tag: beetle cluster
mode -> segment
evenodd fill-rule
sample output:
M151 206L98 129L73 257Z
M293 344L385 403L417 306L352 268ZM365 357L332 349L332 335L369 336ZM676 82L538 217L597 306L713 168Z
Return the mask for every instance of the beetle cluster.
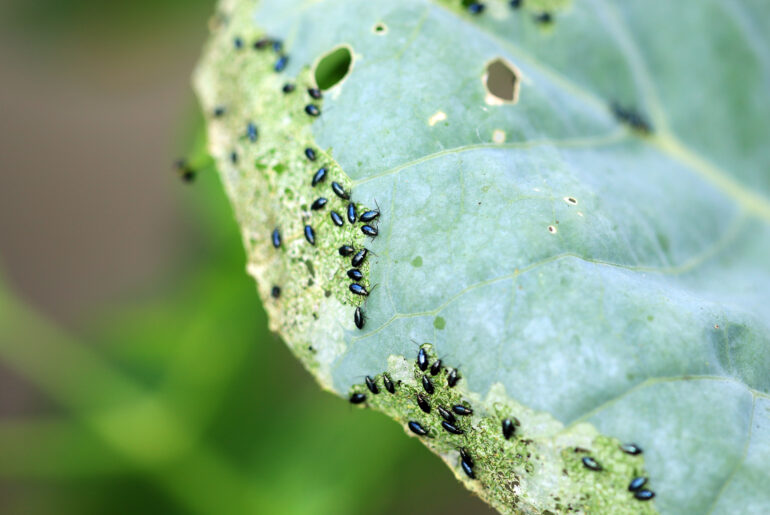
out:
M456 394L448 395L461 379L457 369L446 367L440 358L430 356L425 346L420 346L415 362L414 375L417 385L416 389L409 385L402 386L399 392L407 402L417 407L414 413L435 416L435 421L425 417L413 415L407 417L406 426L413 433L419 436L431 437L436 436L435 430L430 427L435 424L440 427L439 433L467 438L475 428L472 423L473 407ZM475 480L476 476L474 459L466 446L455 447L460 455L460 467L468 477ZM520 425L516 418L502 420L502 431L506 441L513 436L513 424ZM365 382L366 389L373 395L378 395L380 391L375 378L366 375ZM392 394L396 393L395 385L388 374L382 374L382 380L386 390ZM350 402L354 404L364 403L367 399L366 394L356 390L350 397Z
M331 195L326 196L322 193L310 203L308 214L303 222L303 232L305 240L312 246L316 245L316 229L310 220L314 213L328 211L332 224L337 227L343 227L347 223L353 226L360 223L359 228L363 235L373 238L378 236L379 232L377 222L381 211L361 207L351 200L351 193L342 186L341 181L331 178L332 173L330 165L324 164L314 169L308 182L311 191L319 189L330 183ZM356 296L367 297L370 291L365 284L365 277L362 269L369 252L367 248L355 248L351 245L344 245L339 248L340 257L351 258L350 267L345 274L353 281L347 286L350 293ZM290 57L285 53L281 40L269 37L261 37L252 44L253 48L258 51L272 50L277 56L272 70L279 73L285 70ZM306 114L313 117L320 116L321 109L318 101L323 100L323 93L318 87L310 86L305 90L309 98L303 109ZM252 121L248 121L245 126L244 137L248 143L256 143L259 138L258 126ZM321 153L312 147L308 147L303 150L305 160L312 165L318 161ZM361 330L365 324L365 314L359 305L354 311L354 324ZM274 248L279 249L282 245L281 228L275 227L270 239ZM284 95L292 94L299 88L295 82L286 82L280 87ZM217 107L213 115L218 118L224 115L227 110L223 107ZM236 38L236 50L244 48L243 38ZM234 150L231 155L232 164L238 163L238 155ZM340 207L335 207L335 202L343 202Z
M445 387L432 379L440 375L442 371L446 373L446 388L452 388L457 385L460 378L456 369L448 369L442 365L442 359L436 359L431 363L425 347L421 347L417 354L415 374L419 379L423 391L409 392L404 393L412 398L420 410L426 414L433 413L432 399L437 390ZM436 412L440 418L440 425L445 432L452 435L463 435L472 428L470 422L464 422L463 419L473 414L473 409L465 402L456 402L445 405L435 404ZM467 449L460 447L461 467L470 478L475 478L474 467L474 462ZM410 431L420 436L430 436L430 431L423 420L407 420L407 426ZM375 379L370 376L365 376L365 387L374 395L378 395L380 391ZM395 385L389 375L382 373L382 379L385 389L392 394L396 393ZM359 404L365 402L366 394L359 392L353 392L350 397L350 403Z
M648 481L648 477L637 476L631 480L627 488L637 500L644 501L650 500L655 497L655 493L648 489L644 488ZM586 469L597 472L605 470L600 463L594 458L590 456L583 456L580 460ZM634 456L641 455L643 451L639 446L633 443L628 443L620 446L620 450L627 454ZM583 449L575 448L575 452L586 451Z
M361 223L360 229L363 234L372 238L376 237L379 233L376 222L380 215L380 210L362 209L351 200L351 194L339 182L332 180L330 188L338 202L345 204L344 217L335 208L329 198L320 196L311 205L311 211L321 211L328 206L330 219L336 227L343 227L346 219L351 226ZM365 278L362 268L369 254L369 250L365 248L357 249L351 245L342 245L338 250L339 255L344 258L350 258L350 267L345 274L352 281L347 287L354 296L367 297L371 291L362 283ZM317 169L311 178L311 187L316 188L319 184L327 182L328 168L324 165ZM358 329L363 329L365 322L365 316L361 306L356 306L354 313L354 323ZM311 244L315 245L315 235L311 226L305 225L305 232L306 238ZM311 162L316 161L317 156L316 150L307 147L304 152L305 157ZM311 88L307 91L313 98L320 99L322 95L319 90Z
M483 2L474 0L461 0L460 3L463 8L469 13L473 15L481 15L485 10L487 5ZM533 15L533 20L537 23L545 25L552 23L554 19L552 14L546 10ZM523 0L509 0L508 4L511 9L516 10L520 9L525 1Z
M471 479L477 479L476 460L469 449L474 432L482 427L490 427L483 423L473 423L474 408L456 393L450 394L460 379L457 369L446 367L440 358L431 355L424 345L418 350L414 366L414 377L417 385L399 383L398 394L403 401L416 407L406 415L401 411L407 430L421 437L434 438L444 433L450 439L448 444L459 452L459 468ZM532 442L517 436L517 430L522 424L516 417L503 415L496 424L504 439L515 445L527 444ZM367 395L377 395L381 393L378 377L366 376L364 382L368 394L362 391L362 387L355 387L349 401L354 404L367 403ZM634 476L626 488L635 498L641 501L653 499L656 493L646 488L648 477ZM581 458L582 467L600 473L605 470L596 458L586 455ZM397 394L396 385L386 372L381 375L384 388L391 394ZM636 444L623 444L619 449L625 453L633 456L642 454L642 449ZM456 437L464 438L463 444L451 439ZM587 449L575 448L575 452L587 453ZM377 402L376 407L383 407Z

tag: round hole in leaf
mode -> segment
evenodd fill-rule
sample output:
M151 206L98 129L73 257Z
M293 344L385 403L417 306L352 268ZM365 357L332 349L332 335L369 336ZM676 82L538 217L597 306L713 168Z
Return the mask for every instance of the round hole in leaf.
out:
M518 101L520 79L520 75L515 66L501 58L497 58L489 63L486 68L486 73L483 78L484 84L490 98L487 100L492 100L496 103L507 103L512 104Z
M333 49L321 57L317 62L314 72L315 81L319 89L324 90L330 89L340 83L350 72L352 63L352 53L350 47L346 46L340 46Z
M380 35L384 35L387 31L387 26L383 23L381 22L374 25L373 30L374 33Z

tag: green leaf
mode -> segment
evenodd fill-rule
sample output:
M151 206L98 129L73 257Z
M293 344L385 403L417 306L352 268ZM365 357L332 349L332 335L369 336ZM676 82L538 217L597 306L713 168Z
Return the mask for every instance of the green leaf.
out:
M205 110L226 104L227 116L209 120L210 142L242 229L250 263L272 325L323 386L344 395L367 392L366 406L383 411L403 425L417 419L430 433L423 441L447 462L459 479L502 512L681 513L763 513L770 505L770 308L770 191L768 11L757 3L702 0L637 2L526 0L520 9L489 0L481 14L472 15L461 1L395 0L376 2L273 0L223 0L195 83ZM413 360L423 343L433 359L437 356L463 378L456 388L448 388L442 371L430 404L470 403L475 414L458 422L462 436L445 433L435 409L427 416L414 403L422 375ZM377 238L365 238L358 225L333 226L328 210L344 213L346 203L330 192L333 179L350 191L359 210L380 207ZM371 295L364 299L348 293L347 263L336 251L344 243L372 251L362 270ZM318 101L305 94L318 77L338 77L341 45L354 56L347 74ZM250 43L266 36L281 39L289 61L283 73L273 72L273 49L254 50ZM397 394L368 394L362 379L385 372L398 381ZM647 475L656 500L642 503L626 490L630 479ZM474 458L476 480L464 476L457 450L462 445ZM508 416L520 420L514 439L504 440L499 425ZM639 457L620 452L620 442L635 442L645 450ZM312 188L310 179L320 165L328 166L327 180ZM361 306L367 318L363 331L353 325L354 306ZM249 121L260 127L256 143L244 136ZM318 195L330 199L324 211L308 209ZM315 228L315 246L302 237L305 224ZM275 250L269 236L278 227L284 244ZM588 470L580 459L594 457L603 470ZM308 102L321 109L318 119L304 113ZM306 146L318 151L315 164L304 157ZM297 83L295 92L281 93L284 82ZM273 285L281 286L281 298L270 298Z

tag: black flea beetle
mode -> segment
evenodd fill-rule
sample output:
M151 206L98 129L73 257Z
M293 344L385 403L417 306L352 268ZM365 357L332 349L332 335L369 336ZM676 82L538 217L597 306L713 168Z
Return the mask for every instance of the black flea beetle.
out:
M417 361L418 367L423 371L427 370L428 364L428 358L427 353L424 348L420 348L418 352Z
M314 187L320 182L324 181L326 177L327 173L327 168L325 167L320 167L314 175L311 184Z
M598 471L602 470L602 468L600 464L593 458L589 456L586 456L582 458L582 462L585 467L591 470Z
M316 159L316 152L311 148L306 148L304 152L307 158L311 161L315 161Z
M484 11L485 7L485 5L481 3L477 2L473 2L468 5L468 11L472 14L480 14Z
M366 376L365 378L365 382L367 387L373 394L377 394L379 393L379 389L374 380L370 376Z
M378 231L376 228L369 225L364 225L361 227L361 231L366 235L371 237L375 237L378 235Z
M383 374L383 383L385 387L385 388L389 393L394 394L395 392L395 388L394 384L390 378L387 374Z
M428 434L428 431L419 423L415 421L410 421L408 424L409 429L414 433L418 435L423 436Z
M359 270L354 268L347 271L347 274L349 278L355 281L359 281L363 279L363 273Z
M281 245L281 236L278 228L275 228L272 234L272 243L275 248L279 248Z
M641 490L634 493L634 497L638 500L645 501L650 500L655 497L655 493L649 490L644 489L646 490Z
M431 410L431 407L427 399L422 393L418 393L416 397L418 406L427 414L429 414Z
M361 266L364 262L366 258L368 253L367 249L362 249L355 254L351 261L352 266L357 268Z
M315 99L319 99L322 98L322 92L317 88L308 88L307 91L310 96Z
M456 369L451 369L448 374L447 377L447 383L448 387L452 388L456 385L460 378L458 374Z
M295 89L295 85L291 83L285 83L282 88L283 93L287 93L286 94L293 92Z
M453 406L452 409L453 410L455 414L462 416L468 416L474 413L472 409L462 405L458 404Z
M353 294L363 296L368 296L369 292L361 285L356 283L354 283L349 286L349 289Z
M353 224L356 222L356 209L354 204L353 203L349 203L347 209L347 217L350 223Z
M610 107L615 117L620 121L628 124L631 128L644 133L649 133L652 131L652 127L648 121L638 112L632 109L626 108L615 102L613 102Z
M344 257L346 257L352 254L355 250L352 246L346 245L342 245L338 250L339 254Z
M441 406L437 406L437 410L442 418L453 425L457 421L452 413Z
M281 288L278 286L273 286L271 292L271 296L276 299L280 297L281 293Z
M319 197L321 198L316 199L311 206L311 210L319 210L321 209L327 204L328 200L323 197Z
M365 324L365 317L360 307L356 307L356 309L354 313L354 322L356 326L359 330L363 329ZM386 387L387 389L387 385L386 383Z
M350 398L350 403L355 404L359 404L363 403L366 399L366 395L362 393L353 393Z
M446 421L442 421L441 425L447 432L458 435L464 434L463 430L458 428L454 425L449 423Z
M316 106L312 104L308 104L305 108L305 112L309 115L315 117L319 116L320 114L320 109Z
M380 213L379 211L370 210L365 212L359 218L361 222L367 223L379 217Z
M175 162L175 166L179 172L181 177L184 182L190 183L195 179L196 173L190 166L189 168L187 161L184 159L180 159Z
M282 72L286 67L288 63L288 56L284 55L283 55L278 58L276 62L275 61L274 70L277 72Z
M349 195L340 184L336 182L332 182L332 189L336 195L342 199L347 200L349 199Z
M461 460L461 465L463 470L469 478L474 479L475 479L475 475L473 470L472 465L464 460Z
M342 217L335 211L330 211L330 216L332 221L336 226L340 227L344 225L344 221Z
M273 67L274 71L281 72L286 69L286 65L289 64L289 57L285 55L281 55L278 59Z
M511 419L506 418L502 422L502 430L504 438L507 440L514 434L515 430L515 426Z
M433 376L437 375L440 371L441 369L442 363L441 359L437 359L431 366L430 368L430 372L432 376Z
M246 134L248 138L251 142L256 142L258 138L258 130L256 126L253 122L249 122L247 125L247 129Z
M315 245L315 235L314 231L312 227L308 225L307 224L304 228L304 234L306 239L311 245Z
M634 492L639 490L647 483L648 479L645 477L636 477L629 483L628 490Z
M459 451L462 460L466 462L472 467L474 466L474 462L472 458L465 448L460 448Z
M633 443L628 443L620 446L620 449L624 452L631 455L637 455L642 454L643 450L637 445Z
M429 377L427 375L423 375L422 380L422 385L424 389L427 393L432 395L435 391L433 384Z
M270 45L271 41L269 38L262 38L258 40L253 45L254 49L261 50L265 48Z

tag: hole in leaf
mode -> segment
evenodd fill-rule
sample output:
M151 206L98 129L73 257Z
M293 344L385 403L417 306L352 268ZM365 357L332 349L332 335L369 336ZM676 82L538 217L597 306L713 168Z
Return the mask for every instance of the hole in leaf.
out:
M352 62L352 55L350 47L346 46L340 46L323 55L318 61L315 67L314 75L316 83L319 89L323 90L327 90L337 85L349 74Z
M483 79L485 87L488 93L487 103L494 104L504 103L513 104L518 101L520 78L520 74L515 66L501 58L497 58L488 64Z
M381 22L374 25L373 30L374 33L379 35L383 35L388 32L387 31L387 27L383 22L382 24Z

